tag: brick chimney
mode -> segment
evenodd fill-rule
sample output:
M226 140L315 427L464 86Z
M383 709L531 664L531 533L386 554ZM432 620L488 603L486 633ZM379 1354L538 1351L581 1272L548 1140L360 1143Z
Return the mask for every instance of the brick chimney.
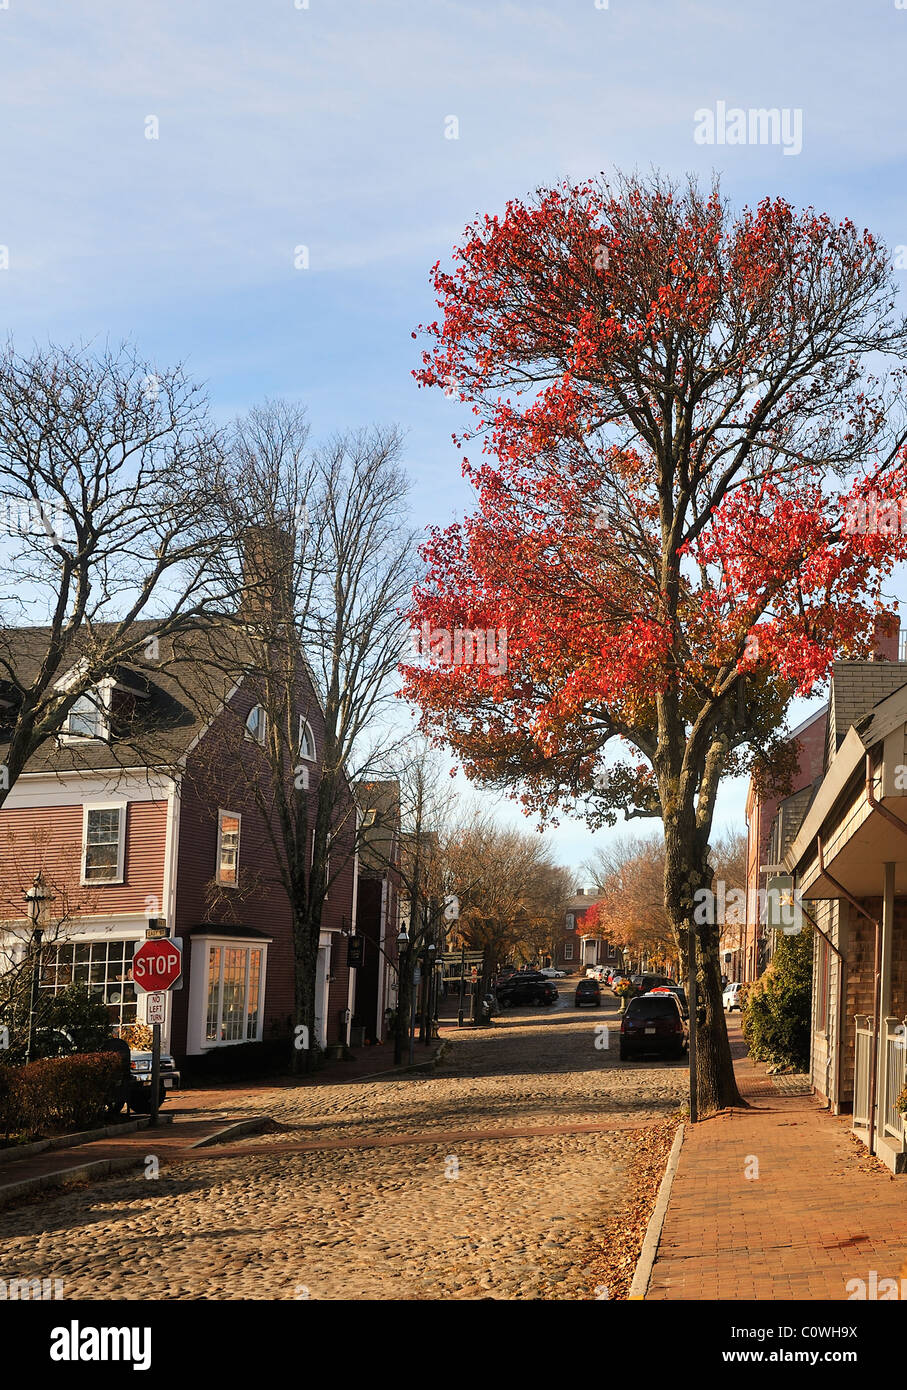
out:
M898 614L884 612L877 615L874 621L873 638L873 649L872 660L877 661L899 661L899 641L900 627Z
M271 625L291 621L293 614L293 541L291 535L276 525L255 525L247 528L243 538L243 580L239 611L241 617L251 624Z

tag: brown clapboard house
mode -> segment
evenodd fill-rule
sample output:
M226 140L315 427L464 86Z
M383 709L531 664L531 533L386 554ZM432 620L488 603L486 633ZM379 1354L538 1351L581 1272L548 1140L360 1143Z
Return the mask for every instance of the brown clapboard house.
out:
M144 997L132 985L131 960L151 917L163 918L169 934L183 940L183 987L169 996L162 1042L183 1063L239 1044L291 1037L295 1018L291 917L267 823L248 791L248 775L261 775L262 712L242 681L219 676L215 656L224 631L214 622L176 638L154 642L154 623L144 625L152 655L114 668L72 710L63 731L36 751L0 809L0 960L27 950L28 930L23 894L40 871L54 895L42 952L41 989L57 992L71 982L86 984L106 1001L114 1027L144 1021ZM355 810L351 799L332 847L332 881L324 908L316 988L317 1043L348 1043L354 1001L354 973L347 967L348 935L354 930L356 906ZM299 764L307 769L312 818L324 731L322 711L312 681L305 675L298 690ZM4 634L11 661L22 678L45 649L42 629L23 627ZM0 708L0 764L3 760L3 712Z

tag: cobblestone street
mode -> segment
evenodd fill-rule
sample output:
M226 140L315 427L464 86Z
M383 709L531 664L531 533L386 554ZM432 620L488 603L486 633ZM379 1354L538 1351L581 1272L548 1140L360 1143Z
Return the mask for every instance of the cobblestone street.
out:
M156 1178L130 1176L0 1213L0 1273L3 1277L62 1278L65 1298L317 1299L559 1298L588 1297L581 1259L591 1225L622 1200L627 1130L664 1117L676 1109L684 1094L686 1071L683 1063L620 1064L616 1054L616 1001L583 1013L573 1008L571 982L565 981L556 1008L506 1011L493 1028L455 1034L437 1070L349 1083L236 1092L230 1113L267 1111L278 1124L274 1131L164 1167ZM306 1143L325 1147L300 1153Z

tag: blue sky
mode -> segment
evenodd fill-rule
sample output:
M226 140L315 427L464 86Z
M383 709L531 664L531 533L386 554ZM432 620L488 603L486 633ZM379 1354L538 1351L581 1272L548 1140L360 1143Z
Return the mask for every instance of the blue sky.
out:
M444 523L470 507L449 435L463 420L461 406L415 388L413 327L434 314L427 271L446 257L467 220L545 182L620 168L721 174L725 191L738 203L777 193L867 225L893 245L907 244L907 13L890 0L762 0L758 3L694 3L690 0L527 1L361 0L130 0L128 4L10 0L0 11L0 111L3 157L0 245L8 248L9 269L0 271L2 318L17 344L130 337L157 362L184 360L208 385L216 413L225 419L269 393L305 401L316 436L377 420L406 428L415 520ZM722 100L729 106L802 110L803 150L792 158L776 146L702 146L693 142L694 112ZM555 837L562 862L579 865L593 844L582 826L566 824ZM727 787L718 820L742 824L743 788ZM308 269L294 268L299 246L308 247ZM444 138L450 116L457 118L459 139Z

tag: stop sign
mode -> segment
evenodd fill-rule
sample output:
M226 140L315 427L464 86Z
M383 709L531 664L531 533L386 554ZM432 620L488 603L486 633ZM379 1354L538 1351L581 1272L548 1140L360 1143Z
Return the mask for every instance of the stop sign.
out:
M135 952L132 964L133 981L137 989L144 992L168 991L176 983L180 976L182 967L182 954L180 946L172 939L146 940Z

